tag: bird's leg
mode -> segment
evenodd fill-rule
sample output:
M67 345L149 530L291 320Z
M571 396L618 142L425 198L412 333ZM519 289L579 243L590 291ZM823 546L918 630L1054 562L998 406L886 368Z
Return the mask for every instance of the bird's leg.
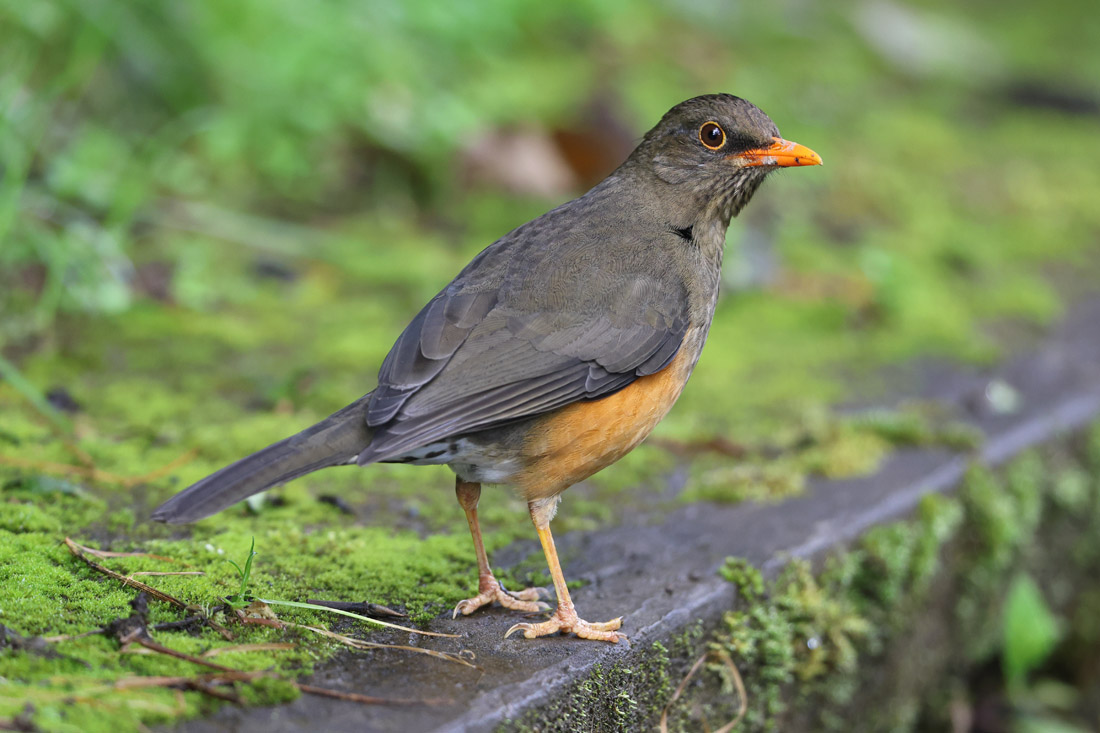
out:
M481 489L481 484L467 482L457 479L456 486L456 496L466 515L475 549L479 573L478 596L460 601L454 608L453 618L460 614L469 615L481 607L495 601L508 608L521 611L534 612L549 610L547 604L538 601L541 589L529 588L516 592L509 592L497 581L490 568L479 525L477 510Z
M515 624L505 633L506 637L516 631L523 631L524 636L529 639L560 632L566 633L571 632L584 639L607 641L615 643L628 637L616 631L622 624L622 617L600 623L590 623L579 618L572 603L557 554L549 523L555 512L558 500L557 496L529 502L529 511L542 545L554 584L559 605L549 620L535 624L523 623Z

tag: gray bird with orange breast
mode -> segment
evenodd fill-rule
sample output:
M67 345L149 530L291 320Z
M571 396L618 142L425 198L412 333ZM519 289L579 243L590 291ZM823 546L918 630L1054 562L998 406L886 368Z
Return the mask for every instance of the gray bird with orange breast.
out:
M485 249L415 317L396 342L380 369L377 388L318 424L224 468L176 495L153 512L153 519L177 524L202 519L266 488L329 466L383 462L449 465L457 475L456 494L469 522L479 566L479 594L458 604L454 613L469 614L492 601L522 611L544 610L536 588L509 593L494 579L483 545L476 512L482 483L512 484L526 499L554 581L558 604L548 621L513 625L529 638L565 631L594 640L619 641L621 618L594 624L578 618L566 586L549 527L562 491L623 457L647 436L677 400L699 357L716 307L726 229L769 173L779 167L821 164L818 154L781 138L775 125L759 108L737 97L720 93L689 99L670 110L617 170L586 194L514 230Z

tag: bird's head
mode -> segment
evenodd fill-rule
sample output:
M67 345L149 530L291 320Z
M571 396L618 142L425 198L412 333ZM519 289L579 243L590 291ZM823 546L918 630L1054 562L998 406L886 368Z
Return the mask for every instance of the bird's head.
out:
M779 167L821 165L821 158L809 148L783 139L773 121L761 110L744 99L728 94L714 94L690 99L673 107L644 138L626 165L631 169L650 173L663 183L673 186L677 194L673 198L682 206L694 208L698 217L715 217L725 225L742 209L767 175Z

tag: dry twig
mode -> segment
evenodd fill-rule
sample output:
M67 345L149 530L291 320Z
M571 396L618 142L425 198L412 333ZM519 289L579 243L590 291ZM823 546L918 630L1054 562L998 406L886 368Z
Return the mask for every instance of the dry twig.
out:
M216 647L203 652L202 657L207 658L226 653L239 652L251 652L270 651L291 650L297 648L297 644L285 642L269 642L267 643L243 644L224 647Z
M746 691L740 674L726 650L718 649L708 651L695 662L683 680L679 684L662 712L659 725L659 733L668 733L668 714L673 704L677 701L699 669L709 660L716 660L726 665L737 691L739 702L739 710L737 716L730 722L718 729L713 733L728 733L741 722L747 711L747 702Z
M116 681L111 687L115 689L129 689L153 687L163 687L180 688L193 690L222 699L239 703L240 699L235 695L218 690L215 686L243 682L249 682L262 677L278 677L266 671L247 672L232 670L223 673L194 676L145 676L124 678ZM441 699L426 699L422 700L397 698L393 699L375 697L354 693L349 693L290 681L296 688L305 693L364 704L423 705L437 705L448 704L453 701Z
M130 579L95 562L85 555L81 546L66 537L64 542L72 554L81 560L93 569L126 585L145 592L161 601L169 603L185 610L191 609L189 605L171 595L139 581Z
M353 648L362 650L371 649L394 649L423 654L447 661L463 665L480 671L481 668L461 656L445 652L405 645L394 645L363 641L321 628L284 621L285 626L311 631ZM473 658L472 651L469 655Z
M313 604L287 601L256 599L252 605L261 604L269 604L297 608L321 610L350 617L376 625L385 627L408 633L425 636L448 638L458 638L458 635L440 632L425 631L383 621L330 606L318 606Z
M203 685L223 684L241 681L251 681L258 678L271 675L266 671L245 672L241 671L232 671L223 673L194 676L138 676L122 678L114 682L111 686L115 689L130 689L150 687L175 687L179 686L190 688L197 683Z
M356 693L351 693L297 683L295 684L301 692L316 695L337 699L365 704L415 705L441 705L452 704L452 700L438 699L403 699L399 698L391 699L367 696Z
M124 646L122 652L126 652L129 645L136 644L151 651L169 656L222 672L236 672L237 670L210 662L205 659L187 654L167 647L149 638L136 634L132 634L123 640Z
M186 610L194 610L194 606L185 603L177 598L144 583L122 575L90 559L85 553L88 549L78 544L67 537L63 541L72 554L81 560L91 568L126 585L147 593L154 598ZM226 640L231 640L235 638L230 631L208 617L203 617L206 624L216 631ZM103 632L87 632L90 634Z
M104 559L109 558L132 557L145 557L172 563L178 562L176 559L165 556L141 552L118 552L101 550L81 545L77 545L83 552Z

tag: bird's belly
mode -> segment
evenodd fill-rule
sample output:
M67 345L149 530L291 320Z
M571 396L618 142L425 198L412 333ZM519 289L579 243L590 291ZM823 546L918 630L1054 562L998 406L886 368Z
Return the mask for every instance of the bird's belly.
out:
M705 335L705 328L687 336L679 353L666 368L657 373L639 378L618 392L600 399L575 403L545 414L496 428L436 442L410 452L398 461L419 464L448 464L464 482L513 484L528 501L554 496L617 461L638 445L667 413L679 396L697 361Z
M520 458L523 467L511 479L528 501L554 496L617 461L638 445L667 413L679 396L695 364L699 352L698 348L682 348L679 354L666 368L655 374L639 378L625 388L605 398L588 402L578 402L542 417L535 422L525 437Z

